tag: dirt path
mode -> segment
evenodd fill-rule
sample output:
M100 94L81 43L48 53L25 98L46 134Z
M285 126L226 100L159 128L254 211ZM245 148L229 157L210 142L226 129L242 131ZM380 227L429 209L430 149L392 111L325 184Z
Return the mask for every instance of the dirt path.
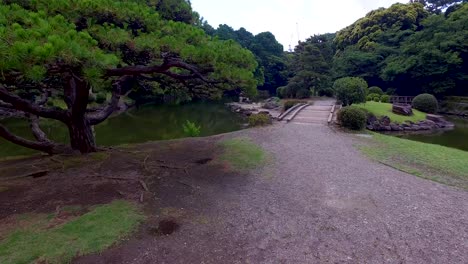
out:
M143 234L119 247L102 254L78 259L76 263L468 263L468 192L459 190L415 177L368 160L354 148L360 141L357 137L335 132L323 125L304 125L291 123L275 125L267 128L243 131L228 135L250 137L272 154L272 162L263 168L247 174L220 173L215 180L203 176L188 178L174 190L167 187L159 189L162 207L158 209L159 214L174 217L180 225L179 229L170 236L160 237Z

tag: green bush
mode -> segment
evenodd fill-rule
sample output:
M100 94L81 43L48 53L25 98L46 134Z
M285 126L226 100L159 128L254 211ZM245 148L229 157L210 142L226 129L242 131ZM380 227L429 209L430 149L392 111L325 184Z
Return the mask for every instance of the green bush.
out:
M325 89L319 90L319 96L333 97L334 95L334 90L331 88L327 88Z
M201 131L201 126L197 126L195 122L192 122L188 120L186 120L186 123L182 125L184 133L188 136L191 137L197 137L200 135Z
M284 104L284 111L286 111L296 105L302 103L302 101L294 100L288 100L290 101L286 101Z
M382 95L380 98L380 102L385 103L390 103L390 96L388 95Z
M382 95L384 94L383 90L379 87L375 86L373 86L369 88L368 93L369 94L375 94Z
M339 79L335 81L333 87L335 91L337 99L341 101L345 105L351 105L354 103L363 103L366 101L367 87L367 83L364 79L357 77L345 77Z
M434 95L428 94L422 94L417 96L413 99L413 100L412 104L414 108L423 112L430 113L436 113L438 109L438 102Z
M371 94L370 94L366 97L367 101L372 101L379 102L380 100L380 95L378 94L373 93Z
M343 108L338 112L338 116L337 117L339 122L343 127L354 130L361 130L365 128L367 120L367 113L361 109L362 108L352 106L348 106L348 107Z
M280 98L284 98L288 97L286 95L287 87L283 86L282 87L278 87L276 91L278 97Z
M250 115L248 119L249 125L253 127L258 126L264 126L272 123L270 116L266 114L261 113L259 114L254 114Z
M101 104L105 102L106 102L107 98L107 97L106 93L102 92L98 92L100 93L97 93L95 102L99 104Z
M306 89L302 89L298 90L296 94L296 98L301 99L303 99L310 98L311 94L310 90Z

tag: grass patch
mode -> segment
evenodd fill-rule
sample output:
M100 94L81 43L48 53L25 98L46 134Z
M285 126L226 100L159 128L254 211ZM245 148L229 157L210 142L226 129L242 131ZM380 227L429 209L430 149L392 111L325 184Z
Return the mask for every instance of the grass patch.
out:
M405 116L396 114L392 112L392 104L386 103L374 102L370 101L362 104L356 104L356 106L360 107L368 111L378 117L387 116L391 119L392 122L403 123L407 121L417 122L426 119L426 114L420 111L413 109L414 116Z
M365 154L373 159L414 175L446 184L463 188L468 190L468 168L467 164L468 158L468 152L442 146L424 143L373 133L373 137L371 144L359 147Z
M75 256L99 252L109 247L125 236L131 233L144 218L137 207L131 203L126 201L116 201L110 204L95 207L94 210L60 226L52 228L36 228L44 224L36 225L32 225L27 228L21 228L14 231L7 236L4 240L0 241L0 263L31 263L35 262L46 263L65 263L70 262Z
M266 159L266 154L264 150L260 147L247 138L236 138L221 142L221 147L222 145L224 151L220 158L222 161L226 162L231 165L234 169L239 170L253 169L254 168L265 163Z

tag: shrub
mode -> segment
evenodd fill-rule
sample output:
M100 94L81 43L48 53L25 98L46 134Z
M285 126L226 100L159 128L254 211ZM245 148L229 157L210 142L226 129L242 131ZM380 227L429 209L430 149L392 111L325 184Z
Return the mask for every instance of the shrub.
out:
M107 97L106 93L102 92L100 92L96 95L96 99L95 102L99 104L101 104L105 102L106 102L107 98Z
M186 123L182 125L184 133L188 136L191 137L197 137L200 135L201 131L201 126L197 126L195 122L192 122L188 120L186 120Z
M375 86L373 86L369 88L368 93L371 94L375 94L382 95L384 94L383 90L379 87Z
M284 111L286 111L296 105L302 103L302 101L294 100L288 100L290 101L286 101L284 104Z
M258 114L254 114L250 115L248 119L249 125L253 127L258 126L264 126L272 123L270 116L266 114L262 113Z
M349 107L342 108L338 113L338 117L337 115L338 120L343 127L354 130L361 130L365 128L367 120L367 113L361 109L362 108L351 106L347 106Z
M323 89L319 91L319 96L333 97L334 95L334 90L331 88L325 88L327 89Z
M388 95L383 95L380 97L380 101L383 103L390 103L390 96Z
M366 97L367 101L372 101L379 102L380 100L380 95L378 94L373 93L371 94L370 94Z
M416 96L413 100L412 104L414 108L423 112L429 113L433 113L437 112L438 108L438 102L436 98L433 95L429 94L423 94Z
M287 87L283 86L282 87L278 87L276 91L277 92L277 96L280 98L284 98L288 97L286 95Z
M310 90L305 89L302 89L298 90L296 94L296 98L301 99L303 99L310 98L311 94Z
M345 77L339 79L335 81L333 87L335 91L337 99L342 102L346 105L351 105L354 103L364 103L366 100L367 87L367 83L364 79L356 77Z

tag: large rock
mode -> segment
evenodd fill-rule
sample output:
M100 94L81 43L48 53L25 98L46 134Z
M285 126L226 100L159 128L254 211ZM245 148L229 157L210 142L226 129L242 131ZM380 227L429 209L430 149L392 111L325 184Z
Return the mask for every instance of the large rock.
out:
M432 122L439 123L445 123L446 121L443 117L443 116L431 114L427 114L427 120L434 121Z
M280 107L281 106L278 102L274 101L267 101L269 102L265 102L263 105L263 108L268 109L276 109Z
M400 115L411 116L413 115L413 113L411 105L395 104L393 104L392 111L392 112Z

